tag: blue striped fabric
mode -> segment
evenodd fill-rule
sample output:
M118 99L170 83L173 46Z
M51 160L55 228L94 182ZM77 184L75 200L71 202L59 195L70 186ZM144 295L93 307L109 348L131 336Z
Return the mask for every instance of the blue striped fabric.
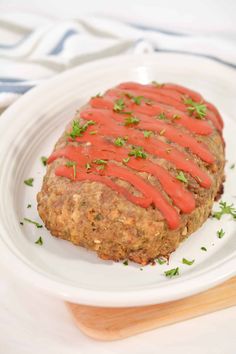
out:
M115 21L103 18L95 18L89 17L82 21L78 20L57 22L53 20L49 23L35 29L16 32L14 21L8 22L8 30L12 32L12 36L16 35L16 40L9 44L0 41L0 108L5 107L18 96L23 94L42 81L62 71L84 62L107 56L129 52L139 53L148 52L171 52L206 57L236 69L236 58L233 46L219 38L194 36L188 33L176 32L161 28L148 26L141 24ZM2 38L1 33L1 13L0 16L0 38ZM232 52L232 57L228 54Z

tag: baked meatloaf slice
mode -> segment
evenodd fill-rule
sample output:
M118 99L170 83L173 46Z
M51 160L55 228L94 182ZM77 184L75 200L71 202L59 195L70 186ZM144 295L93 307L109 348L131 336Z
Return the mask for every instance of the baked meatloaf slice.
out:
M146 264L159 256L167 256L176 249L180 242L200 227L209 216L214 200L223 187L225 158L222 134L223 122L217 109L196 92L175 84L159 84L155 82L147 85L131 82L127 82L110 89L103 94L91 98L86 106L82 107L57 143L47 162L47 169L42 188L37 197L39 215L52 235L70 241L75 244L97 252L98 256L104 259L118 260L129 259L137 263Z

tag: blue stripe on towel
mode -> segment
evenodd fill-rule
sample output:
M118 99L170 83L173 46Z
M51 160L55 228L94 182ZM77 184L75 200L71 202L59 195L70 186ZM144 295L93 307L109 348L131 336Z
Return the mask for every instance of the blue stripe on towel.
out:
M27 81L28 80L22 79L6 78L4 78L0 77L0 84L3 83L18 83Z
M72 30L68 30L63 36L53 49L48 53L51 55L56 55L60 53L63 49L65 43L68 38L76 34L78 34L78 31Z
M13 85L0 85L0 93L10 93L23 94L29 90L35 86L33 85L26 85L22 86L18 85L19 86Z

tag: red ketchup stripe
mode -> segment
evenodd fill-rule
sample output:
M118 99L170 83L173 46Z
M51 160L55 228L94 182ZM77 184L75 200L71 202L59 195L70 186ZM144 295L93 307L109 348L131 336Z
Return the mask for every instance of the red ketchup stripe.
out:
M160 133L160 132L164 132L163 135L170 140L184 147L187 147L204 161L208 163L213 163L215 159L213 155L212 155L207 147L203 144L199 142L192 136L182 132L177 128L173 127L173 125L165 123L164 121L142 114L138 114L134 113L137 118L141 119L141 120L137 127L138 129L149 130ZM92 106L96 106L96 102L94 105L92 101ZM114 113L110 113L114 118ZM123 121L122 117L119 121ZM100 102L99 106L102 103Z
M100 175L89 173L82 172L77 170L76 176L75 180L73 170L65 166L60 166L56 168L55 173L58 176L63 176L77 181L81 181L88 180L105 184L112 189L121 194L133 203L138 205L144 208L146 208L150 206L152 202L152 198L150 197L139 197L132 195L134 194L129 193L127 189L123 187L118 185L110 179Z
M198 120L190 117L181 111L172 108L168 108L163 105L155 105L150 106L143 104L139 106L132 104L128 102L126 111L132 110L135 114L140 113L149 116L154 120L154 116L158 115L163 112L170 121L174 121L177 125L181 125L190 131L196 133L200 135L210 135L213 131L211 127L207 121ZM107 95L106 98L95 98L91 99L90 103L93 108L112 109L114 104L114 96L113 99ZM181 118L174 120L173 116L176 115Z
M219 113L215 107L211 104L203 100L202 96L193 91L178 85L166 84L162 87L156 87L153 85L144 85L130 82L132 83L124 83L119 85L118 88L128 90L138 90L137 95L141 95L146 96L150 93L151 95L156 93L159 97L163 97L161 102L170 101L170 96L168 91L173 92L173 91L181 94L178 99L176 94L176 101L182 104L182 96L184 95L191 98L197 102L201 102L205 103L208 108L207 114L205 118L211 120L217 129L221 132L223 125L223 121ZM186 105L185 110L187 113Z
M189 159L189 155L185 154L174 148L169 153L170 145L163 142L153 137L148 138L150 139L145 139L142 133L129 127L115 125L115 121L111 120L111 116L117 118L120 122L120 115L106 111L100 111L92 109L87 109L86 111L82 111L80 114L81 117L86 120L93 120L101 125L100 132L104 135L108 135L116 137L121 136L128 136L128 140L131 144L143 147L147 152L151 154L165 159L169 161L173 164L178 168L191 174L197 181L200 185L206 188L210 187L212 182L209 176L203 171L199 167L194 161Z
M182 86L178 85L169 84L165 84L165 88L166 86L170 88L172 89L170 90L177 90L182 94L186 95L193 99L193 100L198 102L203 101L211 112L212 113L215 115L218 122L221 128L223 128L224 125L223 120L219 112L216 107L212 104L204 100L202 96L196 92L188 89Z
M99 175L92 173L84 173L77 170L75 181L86 180L95 181L100 182L105 184L116 191L118 191L123 195L129 200L134 203L146 208L147 206L147 201L151 206L152 202L161 213L166 220L170 229L175 229L179 227L180 223L180 218L177 212L162 195L159 191L151 185L142 180L141 178L124 168L111 163L102 171L103 175ZM105 177L116 177L128 182L131 184L145 196L145 198L137 197L134 196L125 189L119 186L110 180ZM72 169L65 166L60 166L56 168L55 173L58 176L63 176L74 180Z
M172 176L162 167L147 160L131 158L127 164L128 167L141 172L145 172L152 175L158 179L162 186L164 191L168 194L173 201L175 205L179 207L184 213L189 213L193 211L195 207L195 200L191 192L190 192L184 188L182 183ZM101 137L95 137L95 139L87 134L77 139L81 142L91 142L96 145L91 147L87 153L87 161L84 158L82 161L85 166L86 162L90 162L97 159L112 160L120 162L127 157L129 150L123 147L117 147L109 142L107 142ZM66 146L65 148L57 150L51 155L48 161L51 162L57 158L62 157L75 161L77 164L81 164L81 160L80 156L86 156L86 147L82 147Z

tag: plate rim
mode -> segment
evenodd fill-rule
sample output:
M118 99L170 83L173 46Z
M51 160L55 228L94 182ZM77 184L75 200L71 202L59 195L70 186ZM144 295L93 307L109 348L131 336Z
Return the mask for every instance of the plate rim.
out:
M206 274L205 273L186 281L188 286L181 287L171 296L166 297L166 291L170 292L171 288L175 287L175 281L173 280L169 283L167 283L165 288L158 289L156 288L151 289L127 290L122 292L112 291L106 291L85 289L80 287L66 284L61 281L57 281L38 272L25 263L15 254L10 249L1 237L2 233L6 233L4 227L0 223L0 247L3 248L3 261L9 268L9 264L14 263L18 266L13 268L24 280L32 285L36 286L42 290L66 300L82 304L98 306L112 307L141 306L171 301L195 294L208 289L221 283L232 276L236 275L236 257L229 260L223 263L220 274L214 269ZM218 62L214 62L208 58L190 57L186 54L174 53L154 53L150 54L128 54L101 59L84 64L66 71L50 79L31 90L20 98L1 115L0 124L0 131L4 131L5 127L10 125L11 120L14 119L14 115L26 102L40 94L44 94L46 90L76 73L96 67L128 60L140 60L150 58L156 59L159 57L178 57L178 61L182 57L186 58L191 62L205 62L205 65L210 65L214 67L223 70L236 78L236 74L234 69ZM0 142L0 146L5 144ZM198 284L193 286L193 282ZM138 296L134 297L135 292ZM201 281L197 281L200 277Z

